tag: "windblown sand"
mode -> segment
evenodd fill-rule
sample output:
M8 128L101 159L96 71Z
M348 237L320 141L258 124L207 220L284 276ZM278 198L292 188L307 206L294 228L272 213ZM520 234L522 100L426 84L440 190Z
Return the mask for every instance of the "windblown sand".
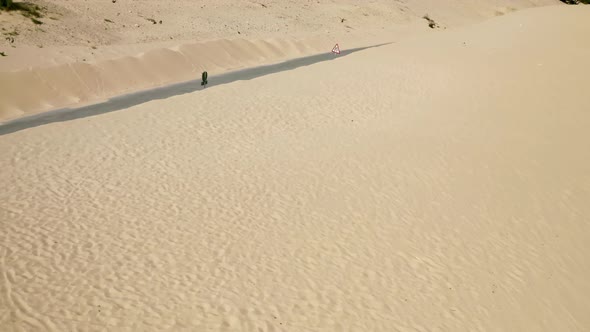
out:
M329 51L336 42L350 48L400 40L409 35L430 31L425 15L435 20L440 30L464 25L529 7L560 4L559 0L408 0L401 1L381 0L319 0L309 1L275 0L254 1L236 0L119 0L114 2L107 0L29 0L40 7L42 25L37 25L18 12L0 12L0 51L7 56L0 56L0 123L41 112L100 101L129 92L195 79L205 70L214 75L230 71Z
M590 73L590 8L560 6L520 11L477 25L425 35L291 71L220 86L93 117L45 125L0 136L0 330L205 331L586 331L590 329L590 136L590 95L587 90Z

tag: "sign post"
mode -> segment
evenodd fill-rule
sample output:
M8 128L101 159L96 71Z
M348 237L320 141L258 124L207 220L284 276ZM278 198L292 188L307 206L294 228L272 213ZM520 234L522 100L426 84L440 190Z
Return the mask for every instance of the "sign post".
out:
M340 54L341 52L339 46L339 44L337 44L333 47L332 52L332 53L336 54Z

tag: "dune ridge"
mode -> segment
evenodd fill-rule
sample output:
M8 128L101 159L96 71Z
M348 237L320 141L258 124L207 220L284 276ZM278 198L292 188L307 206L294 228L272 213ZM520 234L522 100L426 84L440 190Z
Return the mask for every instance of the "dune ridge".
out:
M326 51L330 47L328 43L320 43L319 38L306 40L282 40L278 39L260 40L220 40L201 43L187 44L169 48L151 50L141 54L90 63L78 62L39 68L31 68L9 72L3 72L0 76L0 85L4 87L0 92L0 120L7 120L56 108L104 99L124 93L197 78L202 71L206 70L213 75L237 69L265 64Z
M17 13L1 13L0 22L3 36L9 36L13 41L0 46L0 50L9 55L0 59L0 122L52 109L95 102L120 94L187 80L205 68L213 73L270 63L295 57L329 51L334 43L340 42L346 48L375 44L400 40L400 36L412 35L430 30L422 16L429 14L442 29L460 26L524 8L558 4L559 0L502 0L491 3L482 0L470 1L459 0L395 1L377 0L369 2L357 0L337 1L315 1L303 3L279 0L263 2L218 0L214 3L190 0L176 0L173 6L156 0L122 1L94 6L83 0L35 0L41 9L43 25L36 26L27 18Z
M590 138L588 36L590 32L589 7L558 6L517 12L480 24L422 36L354 53L339 59L139 105L122 111L69 121L53 123L0 136L0 326L17 331L111 330L118 331L505 331L587 331L589 326L590 251Z

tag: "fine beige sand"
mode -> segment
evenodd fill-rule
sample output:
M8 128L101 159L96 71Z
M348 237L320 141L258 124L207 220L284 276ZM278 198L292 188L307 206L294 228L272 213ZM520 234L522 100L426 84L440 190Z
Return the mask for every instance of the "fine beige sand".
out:
M423 16L427 15L436 21L440 30L465 25L528 7L560 4L559 0L397 0L286 1L186 0L127 0L92 2L85 0L32 0L41 10L43 24L36 25L18 12L0 12L0 49L6 56L0 58L0 123L49 110L98 102L118 95L197 78L204 69L213 75L233 70L330 51L335 42L350 48L400 40L406 36L431 30Z
M469 22L426 34L410 34L396 43L350 54L331 61L207 89L106 114L31 128L0 136L0 331L588 331L590 327L590 133L590 62L590 6L551 6L517 11L476 24Z

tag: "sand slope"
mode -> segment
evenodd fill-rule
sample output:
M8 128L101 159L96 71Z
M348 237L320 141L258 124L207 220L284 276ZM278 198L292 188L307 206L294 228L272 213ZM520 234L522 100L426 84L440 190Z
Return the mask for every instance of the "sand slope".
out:
M560 6L513 13L473 27L426 36L349 55L338 60L163 100L108 114L29 129L0 137L0 274L0 325L9 330L80 330L363 331L586 331L589 325L590 264L586 256L590 248L590 136L590 96L585 89L590 72L586 42L590 32L589 9Z
M177 41L222 39L242 37L248 38L307 37L311 34L334 34L379 30L421 19L424 14L428 14L445 26L454 26L477 21L516 10L536 6L560 4L559 0L373 0L324 0L304 1L282 0L217 0L213 2L205 0L125 0L94 2L83 0L29 0L42 8L42 25L36 26L29 19L17 14L0 14L0 25L8 31L15 29L19 32L15 44L16 48L26 45L47 47L56 46L96 46L95 52L99 52L103 46ZM153 19L158 24L153 24L149 19Z
M0 12L0 49L6 56L0 57L0 122L49 110L104 100L121 94L196 78L203 69L215 74L238 68L271 63L300 56L328 52L337 41L348 48L370 45L377 37L380 42L398 41L404 36L430 30L423 17L426 13L437 22L439 29L459 26L528 7L558 4L559 0L503 0L491 2L482 0L415 0L401 1L377 0L369 2L357 0L335 1L242 1L218 0L214 1L176 0L172 2L153 0L105 2L92 4L85 0L32 0L33 4L39 5L42 24L36 25L18 12Z
M329 44L318 38L311 38L306 40L256 40L250 41L242 39L226 40L219 40L201 43L185 44L176 47L155 49L135 56L120 57L89 63L74 62L44 67L36 67L0 73L0 120L4 121L53 109L99 101L122 94L173 83L196 79L206 70L212 75L238 69L276 62L287 59L318 53Z

